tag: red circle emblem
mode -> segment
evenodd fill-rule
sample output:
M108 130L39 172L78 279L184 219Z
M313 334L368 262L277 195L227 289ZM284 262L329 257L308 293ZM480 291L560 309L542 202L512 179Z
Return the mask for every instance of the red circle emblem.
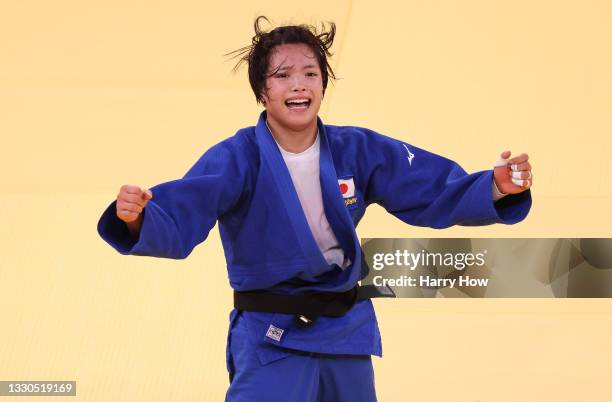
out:
M340 190L342 194L344 194L348 191L348 187L345 183L341 183L343 184L340 184Z

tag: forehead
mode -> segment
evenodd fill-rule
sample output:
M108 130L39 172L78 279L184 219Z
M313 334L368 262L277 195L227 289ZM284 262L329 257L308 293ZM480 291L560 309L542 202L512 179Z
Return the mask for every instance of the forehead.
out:
M308 65L314 65L318 68L318 61L315 54L309 46L303 43L297 43L295 44L285 44L279 45L273 48L270 57L269 69L273 70L285 66L293 66L302 67Z

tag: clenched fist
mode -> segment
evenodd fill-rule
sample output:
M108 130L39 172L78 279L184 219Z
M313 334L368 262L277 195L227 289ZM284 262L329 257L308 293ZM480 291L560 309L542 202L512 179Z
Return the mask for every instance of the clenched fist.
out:
M494 179L497 186L500 191L505 194L517 194L527 190L533 185L533 179L532 168L527 154L522 154L513 158L509 159L511 155L511 151L504 151L500 156L496 164L494 171Z
M152 192L147 189L144 190L137 186L133 185L123 185L118 193L116 205L116 211L117 217L126 223L132 235L137 235L142 224L142 212L148 202L153 196Z

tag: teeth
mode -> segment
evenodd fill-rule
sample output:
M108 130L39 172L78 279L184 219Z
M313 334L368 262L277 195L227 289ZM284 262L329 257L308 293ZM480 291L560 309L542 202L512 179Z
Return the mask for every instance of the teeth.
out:
M288 100L287 103L305 103L310 101L307 99L297 99L295 100Z

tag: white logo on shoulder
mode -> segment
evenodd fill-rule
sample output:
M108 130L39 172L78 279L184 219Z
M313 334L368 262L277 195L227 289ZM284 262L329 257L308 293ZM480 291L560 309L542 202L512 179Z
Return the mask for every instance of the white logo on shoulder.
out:
M282 336L284 332L284 330L276 327L274 325L270 325L265 336L272 339L278 342L280 342Z
M406 144L403 144L408 154L407 158L409 162L410 166L415 155L410 151Z

